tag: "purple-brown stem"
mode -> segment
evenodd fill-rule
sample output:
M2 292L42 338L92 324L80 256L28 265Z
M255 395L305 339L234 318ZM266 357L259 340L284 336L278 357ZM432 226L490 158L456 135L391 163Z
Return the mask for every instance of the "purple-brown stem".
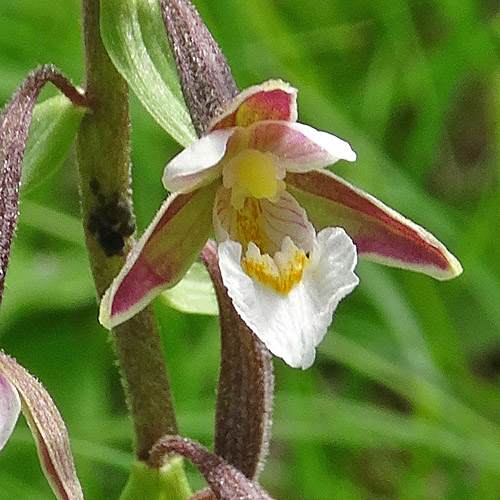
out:
M44 65L32 72L16 92L5 108L0 118L0 304L2 299L4 284L10 253L10 248L18 217L18 203L22 164L31 120L34 107L39 94L46 83L51 82L77 106L88 106L88 98L78 90L52 65Z
M215 244L208 242L201 255L210 273L216 289L219 303L221 332L221 361L216 412L215 453L228 461L249 478L256 478L260 472L267 450L270 432L273 395L273 376L272 361L268 351L241 319L234 309L223 285L217 260L217 252ZM159 0L164 22L176 64L184 97L198 136L203 135L212 119L223 111L225 107L239 92L226 59L193 5L187 0Z
M274 381L272 360L269 352L264 345L246 325L236 311L223 283L218 263L217 248L213 241L208 241L201 253L201 257L213 281L219 305L221 337L221 361L216 412L215 453L223 457L250 479L256 479L261 470L268 448L272 419L273 393Z
M159 0L165 26L175 60L185 101L191 116L196 131L199 137L204 134L211 119L218 115L226 104L239 93L239 91L225 57L195 8L188 0Z
M211 453L198 443L186 438L171 436L164 436L154 447L151 453L151 460L154 467L160 467L166 455L175 453L186 457L196 466L207 482L217 499L224 500L244 499L249 500L271 500L270 496L255 482L249 479L238 470L221 457ZM201 498L211 498L202 496Z

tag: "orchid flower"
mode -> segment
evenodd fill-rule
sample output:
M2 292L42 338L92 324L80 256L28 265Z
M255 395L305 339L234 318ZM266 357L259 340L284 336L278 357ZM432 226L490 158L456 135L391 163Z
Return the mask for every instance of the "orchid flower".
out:
M313 363L317 346L325 334L338 304L359 282L354 272L358 254L388 265L420 271L440 279L449 279L461 273L461 265L437 239L422 228L404 218L371 196L354 187L325 169L339 160L355 161L356 156L348 143L334 136L297 122L296 89L281 81L270 81L243 91L212 121L206 134L167 164L163 178L166 189L172 192L132 252L101 302L100 322L109 329L133 316L163 290L176 284L182 277L214 230L219 246L219 261L223 282L238 314L273 354L282 358L291 366L306 368Z

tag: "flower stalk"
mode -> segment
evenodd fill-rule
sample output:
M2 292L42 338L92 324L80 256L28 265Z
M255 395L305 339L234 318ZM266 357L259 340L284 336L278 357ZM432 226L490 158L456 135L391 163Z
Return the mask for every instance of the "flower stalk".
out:
M102 295L122 266L126 255L132 246L135 227L130 184L130 157L128 87L111 62L102 43L99 26L99 0L83 0L83 16L84 48L86 67L86 92L92 102L91 112L86 115L82 121L77 138L77 153L80 178L84 226L87 249L98 296ZM136 455L141 460L146 460L150 448L162 435L176 433L177 429L161 342L152 311L148 308L129 321L112 330L122 374L122 380L132 414L136 436Z
M274 382L273 367L271 355L264 345L246 325L241 319L233 306L223 283L218 261L217 246L210 240L201 252L201 257L213 281L219 306L222 351L216 411L215 445L214 453L224 458L247 477L253 479L257 478L263 467L268 450L272 421Z
M52 65L45 65L32 72L11 99L2 113L0 120L0 305L2 300L5 279L10 253L10 248L18 217L18 202L22 163L33 111L38 95L47 82L51 82L77 106L84 106L88 104L88 98L77 89Z

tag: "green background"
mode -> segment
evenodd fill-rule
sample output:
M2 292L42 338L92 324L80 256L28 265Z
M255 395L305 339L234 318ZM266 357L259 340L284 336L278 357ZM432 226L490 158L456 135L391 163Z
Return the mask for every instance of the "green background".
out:
M357 269L362 283L339 307L332 329L318 349L317 362L308 371L293 370L276 359L276 395L273 440L261 483L276 499L391 498L426 499L497 498L500 490L500 279L498 152L500 105L500 9L496 1L439 0L374 2L366 0L200 0L195 3L226 54L241 89L277 76L299 88L299 120L347 139L359 156L357 163L336 165L335 171L433 232L462 262L465 274L450 282L438 282L426 277L361 261ZM36 188L22 193L21 215L0 316L0 347L12 355L44 383L67 421L79 474L87 499L117 498L128 475L132 433L107 332L97 324L97 308L81 230L76 169L72 152L63 167ZM52 62L77 83L83 78L79 1L73 0L2 0L0 7L0 104L4 104L29 71L41 63ZM181 432L211 447L219 346L217 318L184 315L156 303ZM162 167L179 149L132 97L133 190L139 229L142 233L165 195L161 182ZM34 444L22 418L0 458L0 499L48 499L52 496L38 465ZM199 488L204 481L190 468L192 483ZM55 93L45 90L42 99Z

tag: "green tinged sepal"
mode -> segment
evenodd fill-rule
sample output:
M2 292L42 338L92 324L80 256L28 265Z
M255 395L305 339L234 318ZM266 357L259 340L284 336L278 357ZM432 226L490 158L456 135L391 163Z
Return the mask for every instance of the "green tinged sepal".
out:
M76 106L63 94L49 99L35 106L29 130L29 134L24 157L21 184L24 193L35 188L59 168L67 156L76 135L79 124L86 111L84 107Z
M197 138L190 117L185 105L170 47L162 20L160 9L157 0L102 0L100 12L100 23L101 35L106 49L115 67L132 89L143 105L160 126L180 144L186 146L194 142Z
M167 461L161 468L152 468L140 461L133 462L130 475L127 483L120 497L120 500L183 500L191 497L192 493L189 487L184 471L182 457L174 456Z

